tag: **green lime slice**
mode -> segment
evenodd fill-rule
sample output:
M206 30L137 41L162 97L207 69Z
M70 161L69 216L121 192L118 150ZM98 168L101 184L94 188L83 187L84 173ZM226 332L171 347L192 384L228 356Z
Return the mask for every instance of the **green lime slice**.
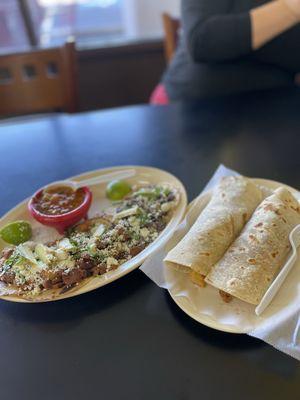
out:
M106 194L109 199L113 201L117 201L123 199L127 194L131 192L131 187L126 181L118 180L112 180L114 181L109 182L106 189Z
M32 235L32 230L31 226L28 222L24 221L17 221L10 223L3 227L0 231L0 237L6 242L10 244L17 245L21 243L23 243L31 239Z

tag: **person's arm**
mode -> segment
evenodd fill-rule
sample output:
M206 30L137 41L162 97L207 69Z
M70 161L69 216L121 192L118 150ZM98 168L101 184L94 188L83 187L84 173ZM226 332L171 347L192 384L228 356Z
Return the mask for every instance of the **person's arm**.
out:
M207 62L231 60L248 54L253 50L261 46L285 30L296 24L300 19L297 14L297 4L295 8L289 7L288 3L299 3L299 17L300 15L300 0L276 0L254 9L250 11L235 13L231 13L232 0L182 0L182 15L183 29L190 54L195 62Z
M250 13L252 29L252 49L255 50L259 48L283 32L289 29L300 21L300 1L296 0L276 0L251 10Z

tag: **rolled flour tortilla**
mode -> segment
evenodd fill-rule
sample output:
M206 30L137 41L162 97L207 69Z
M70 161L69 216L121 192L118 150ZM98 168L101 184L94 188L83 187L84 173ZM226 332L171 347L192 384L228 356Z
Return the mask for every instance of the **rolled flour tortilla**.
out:
M209 203L201 213L192 227L182 240L169 252L165 258L165 264L185 272L193 272L206 276L212 267L224 254L228 248L237 237L257 206L261 201L263 197L262 191L253 183L249 179L239 176L238 177L230 176L222 178L213 191L211 199Z
M289 240L289 235L293 228L300 223L300 210L299 203L291 193L286 188L279 188L274 193L263 201L256 210L240 235L228 250L224 256L211 270L206 278L206 282L227 293L244 301L255 305L259 304L266 291L281 268L284 264L291 247Z

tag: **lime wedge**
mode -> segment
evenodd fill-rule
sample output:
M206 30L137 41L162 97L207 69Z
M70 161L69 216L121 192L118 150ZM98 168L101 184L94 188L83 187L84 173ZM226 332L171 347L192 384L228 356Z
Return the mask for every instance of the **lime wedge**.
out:
M10 244L17 245L21 243L23 243L31 239L32 235L32 230L31 226L28 222L24 221L15 221L4 226L0 231L0 237L6 242Z
M126 181L118 180L114 180L110 182L109 182L107 186L106 193L107 197L111 200L113 201L117 201L123 199L127 194L131 192L131 187Z

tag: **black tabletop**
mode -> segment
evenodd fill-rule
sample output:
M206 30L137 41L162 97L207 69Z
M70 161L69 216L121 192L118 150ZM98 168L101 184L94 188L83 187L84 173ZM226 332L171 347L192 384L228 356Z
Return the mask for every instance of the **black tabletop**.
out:
M78 297L58 302L39 304L19 304L0 301L0 399L13 399L140 399L265 399L298 398L300 390L300 365L296 360L249 336L227 334L215 331L195 322L177 308L166 291L159 288L137 269L136 271L105 287ZM124 164L140 164L163 168L178 176L185 183L190 199L199 193L220 162L246 175L274 179L300 188L300 89L256 93L197 103L177 104L166 107L142 106L68 116L45 116L0 123L0 216L45 183L98 168Z

